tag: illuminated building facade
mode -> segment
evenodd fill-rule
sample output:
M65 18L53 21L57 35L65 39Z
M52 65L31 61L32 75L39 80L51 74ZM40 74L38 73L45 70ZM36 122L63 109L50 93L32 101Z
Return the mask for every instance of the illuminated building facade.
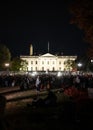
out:
M38 55L33 55L33 48L31 44L30 49L30 55L28 56L20 56L21 59L27 61L28 65L27 66L27 71L62 71L66 70L65 67L65 63L64 65L65 61L69 60L74 61L76 60L77 56L59 56L48 53L47 53L43 55L40 55L36 56Z

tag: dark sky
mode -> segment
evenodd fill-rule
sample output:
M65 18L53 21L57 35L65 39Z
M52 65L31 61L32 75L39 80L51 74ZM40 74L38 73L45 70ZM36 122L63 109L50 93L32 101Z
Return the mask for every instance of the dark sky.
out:
M49 40L50 46L50 53L54 54L59 52L60 54L61 52L65 55L82 55L86 52L87 44L83 42L84 37L84 33L75 26L70 24L71 15L68 10L69 3L70 4L73 0L64 0L60 2L35 2L35 0L33 1L28 2L30 3L24 2L26 3L1 3L0 6L0 42L4 44L9 48L11 53L12 53L12 56L27 55L29 54L29 48L30 44L33 44L34 50L35 53L39 53L43 54L47 52L47 48L48 42Z

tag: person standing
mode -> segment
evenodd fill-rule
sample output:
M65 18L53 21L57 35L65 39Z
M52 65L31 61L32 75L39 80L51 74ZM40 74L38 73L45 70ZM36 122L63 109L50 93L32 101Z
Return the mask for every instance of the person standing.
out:
M40 91L40 82L41 84L40 78L41 77L37 76L35 86L36 84L37 96Z

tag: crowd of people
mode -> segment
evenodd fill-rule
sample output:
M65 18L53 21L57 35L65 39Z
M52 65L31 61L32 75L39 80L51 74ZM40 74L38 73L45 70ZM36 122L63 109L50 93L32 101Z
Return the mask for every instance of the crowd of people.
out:
M50 87L53 88L59 88L63 87L64 88L72 86L74 86L79 89L84 88L92 88L93 86L93 75L86 74L84 75L63 75L59 77L57 75L53 75L49 74L49 75L44 74L46 75L42 74L44 75L39 75L32 77L34 76L26 75L14 75L12 76L8 75L10 76L4 75L5 76L1 75L0 78L0 87L12 87L19 86L21 90L28 89L32 88L30 89L32 89L36 87L37 90L39 90Z
M36 89L37 93L36 97L34 97L32 102L30 103L32 104L27 104L27 106L32 106L36 107L41 106L39 107L55 106L57 103L57 98L56 94L52 91L50 90L54 89L58 89L60 88L59 92L61 92L61 89L63 93L69 95L70 98L76 98L76 97L78 94L78 92L85 91L87 91L88 88L93 88L93 75L88 74L82 75L63 75L59 77L56 76L58 75L42 74L44 75L37 75L33 77L29 75L15 75L11 76L1 75L0 78L0 88L7 87L12 87L19 86L21 91L31 89ZM69 115L70 106L72 111L74 107L73 104L75 105L75 101L74 103L70 102L71 103L67 102L68 103L64 105L64 111L66 114L67 110ZM6 101L5 97L2 97L1 95L0 100L2 106L0 110L0 115L2 114L3 115L6 102ZM47 90L47 95L44 99L42 98L37 98L39 97L38 95L41 91L45 91L43 90ZM3 128L3 123L2 119L3 119L1 115L0 117L1 123L1 124ZM69 107L69 109L68 109L68 105L70 105ZM80 97L80 96L81 95L77 96ZM72 112L71 110L70 114ZM68 114L67 117L68 119ZM66 112L65 111L66 109Z

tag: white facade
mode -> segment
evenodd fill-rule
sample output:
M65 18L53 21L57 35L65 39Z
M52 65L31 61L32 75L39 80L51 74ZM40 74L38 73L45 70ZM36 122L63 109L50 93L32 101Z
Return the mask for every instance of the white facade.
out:
M53 55L49 53L45 53L47 54L36 56L32 55L28 56L21 56L19 57L23 60L26 60L28 64L27 69L27 71L64 71L65 69L65 67L64 62L68 60L76 60L77 56L59 56Z

